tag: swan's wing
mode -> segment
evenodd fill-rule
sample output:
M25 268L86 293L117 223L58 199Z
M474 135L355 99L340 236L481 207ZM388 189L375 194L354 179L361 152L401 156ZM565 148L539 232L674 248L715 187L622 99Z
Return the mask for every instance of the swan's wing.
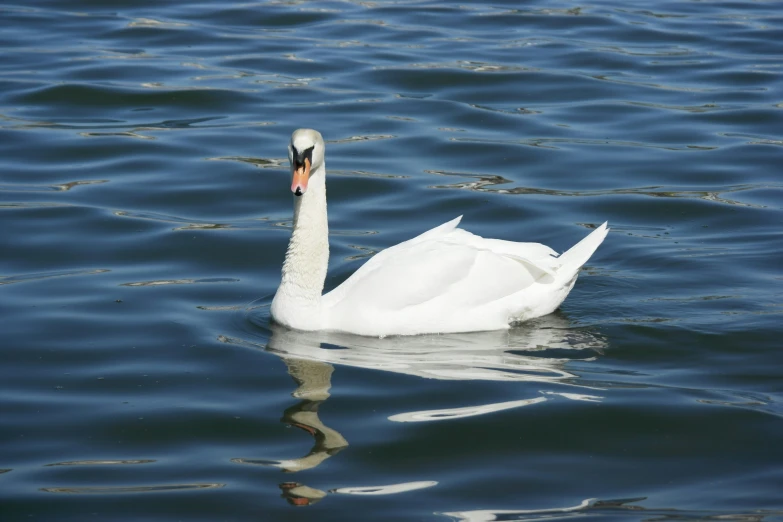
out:
M504 240L483 238L462 229L456 229L442 239L447 241L470 246L478 250L488 250L494 253L512 258L524 263L528 263L533 270L542 270L554 276L554 271L560 266L560 262L556 259L558 255L556 251L545 245L538 243L513 242Z
M323 301L326 306L332 306L337 302L343 299L345 295L355 284L384 263L388 259L400 255L401 252L409 250L414 246L425 241L441 238L449 234L455 230L463 216L458 217L423 233L411 239L388 248L376 254L371 258L339 286L323 296Z
M412 240L395 246L375 256L340 286L324 297L324 305L340 313L361 314L365 312L371 314L410 311L439 303L435 309L445 314L458 310L473 309L519 292L538 282L551 281L554 264L548 248L535 244L527 249L486 240L459 229L453 229L447 233Z
M370 335L473 331L505 328L512 322L549 314L557 308L573 286L579 269L603 239L607 231L605 224L560 257L551 248L535 243L519 243L483 238L457 228L458 220L454 220L413 239L379 253L336 289L323 297L324 323L328 329Z

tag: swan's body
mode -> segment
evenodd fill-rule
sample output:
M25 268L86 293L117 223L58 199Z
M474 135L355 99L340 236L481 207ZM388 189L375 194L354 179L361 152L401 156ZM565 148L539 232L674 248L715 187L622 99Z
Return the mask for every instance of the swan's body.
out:
M575 283L579 270L602 242L609 230L605 223L559 257L550 247L536 243L521 243L483 238L458 228L460 217L377 254L334 290L322 296L329 255L325 184L324 141L319 133L308 128L294 131L289 149L292 168L292 191L294 195L294 228L283 267L281 283L272 303L271 312L275 322L297 330L328 330L375 336L478 331L508 328L510 324L549 314L561 304Z

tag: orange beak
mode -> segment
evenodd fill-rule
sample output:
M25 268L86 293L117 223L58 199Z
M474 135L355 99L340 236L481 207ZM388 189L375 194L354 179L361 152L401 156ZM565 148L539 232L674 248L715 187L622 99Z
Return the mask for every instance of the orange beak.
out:
M304 158L304 164L300 166L296 166L293 175L291 189L295 196L301 196L306 192L311 168L311 164L309 158Z

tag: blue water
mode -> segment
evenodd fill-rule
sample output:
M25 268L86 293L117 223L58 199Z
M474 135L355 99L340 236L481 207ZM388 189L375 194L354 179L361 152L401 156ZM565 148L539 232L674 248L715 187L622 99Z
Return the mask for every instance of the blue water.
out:
M783 322L783 180L783 13L779 2L465 2L265 2L255 3L62 0L0 5L0 520L530 520L578 517L587 520L783 520ZM270 323L269 313L292 223L286 144L294 128L307 126L320 130L326 140L331 256L327 289L333 288L375 253L462 214L464 228L481 235L519 241L539 241L562 252L606 219L613 230L586 267L570 296L556 313L505 332L380 339L287 331Z

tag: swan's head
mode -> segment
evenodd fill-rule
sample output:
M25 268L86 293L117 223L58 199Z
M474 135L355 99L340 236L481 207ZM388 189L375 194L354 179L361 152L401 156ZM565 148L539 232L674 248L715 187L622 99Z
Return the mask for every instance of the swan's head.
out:
M319 170L323 163L325 147L323 138L318 131L311 129L298 129L292 134L291 141L289 145L289 157L292 175L292 182L291 189L295 196L301 196L306 192L311 173Z

